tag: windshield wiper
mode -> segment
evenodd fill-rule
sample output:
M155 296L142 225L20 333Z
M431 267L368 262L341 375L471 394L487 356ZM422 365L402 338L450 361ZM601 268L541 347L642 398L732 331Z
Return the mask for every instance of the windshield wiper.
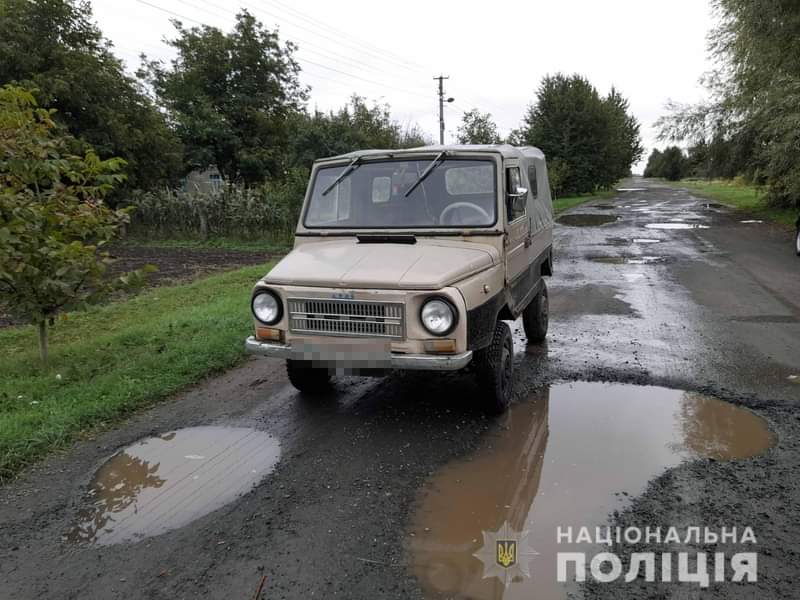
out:
M440 152L426 168L412 186L408 189L404 195L404 197L408 197L416 188L419 184L423 182L427 177L442 160L446 153L445 151Z
M327 195L331 190L335 187L348 175L356 168L360 162L362 157L358 156L352 160L342 172L337 176L335 180L324 189L321 194L323 196Z

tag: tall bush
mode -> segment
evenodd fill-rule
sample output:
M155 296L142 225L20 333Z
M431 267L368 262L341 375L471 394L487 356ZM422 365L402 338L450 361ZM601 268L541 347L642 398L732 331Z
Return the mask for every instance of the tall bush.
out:
M38 108L32 92L16 87L6 86L0 89L0 309L14 317L35 324L38 328L41 360L46 363L48 352L48 326L60 312L82 309L107 297L113 290L141 283L141 273L133 272L111 280L106 273L112 258L102 248L115 238L128 219L127 211L109 209L102 198L125 177L118 172L124 163L121 159L100 160L91 149L82 157L70 153L72 139L57 128L52 119L53 111Z

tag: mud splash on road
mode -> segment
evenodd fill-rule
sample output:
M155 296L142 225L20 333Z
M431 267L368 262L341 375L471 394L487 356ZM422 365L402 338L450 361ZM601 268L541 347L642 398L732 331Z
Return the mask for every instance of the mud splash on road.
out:
M619 217L615 215L603 214L569 214L561 216L557 220L557 222L564 225L579 227L589 227L600 226L619 221Z
M266 433L246 428L208 426L182 429L142 440L118 452L100 467L92 481L85 500L89 505L79 512L76 525L64 536L69 542L90 542L102 545L133 541L181 527L194 520L223 506L249 490L273 469L279 458L280 446L278 440Z
M707 396L665 388L580 382L553 386L514 406L479 452L465 460L448 465L433 476L418 497L408 545L415 575L429 597L464 597L480 599L520 598L533 599L565 598L569 589L556 582L556 552L591 551L591 545L557 544L557 528L604 526L609 513L624 508L630 497L641 493L650 479L685 460L702 457L726 460L747 458L764 452L775 442L766 422L749 411ZM530 578L517 574L506 587L497 577L484 578L484 564L473 555L482 551L486 534L498 531L506 521L514 532L529 531L528 542L538 554L529 559Z

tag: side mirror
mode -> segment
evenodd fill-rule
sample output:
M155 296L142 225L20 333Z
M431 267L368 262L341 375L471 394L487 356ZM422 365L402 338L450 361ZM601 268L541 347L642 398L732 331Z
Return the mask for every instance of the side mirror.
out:
M527 200L528 188L517 186L515 193L509 193L508 197L512 199L512 205L516 213L524 211L526 206Z

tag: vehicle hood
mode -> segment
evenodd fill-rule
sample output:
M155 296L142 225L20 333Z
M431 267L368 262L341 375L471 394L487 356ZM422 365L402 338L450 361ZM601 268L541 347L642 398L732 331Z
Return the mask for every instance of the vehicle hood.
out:
M355 238L342 240L306 243L295 248L274 267L264 279L265 283L330 287L398 289L436 289L444 287L495 264L500 259L492 246L470 242L443 240L419 240L414 244L392 243L359 243Z

